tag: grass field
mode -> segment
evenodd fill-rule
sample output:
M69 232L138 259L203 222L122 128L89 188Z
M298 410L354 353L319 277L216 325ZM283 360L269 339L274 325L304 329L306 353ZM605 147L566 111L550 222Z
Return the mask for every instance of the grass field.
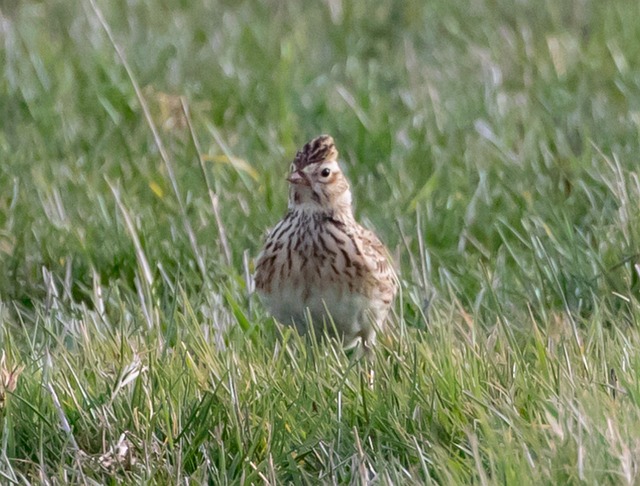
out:
M0 484L101 484L638 484L640 480L640 47L640 3L636 0L507 1L497 0L245 2L4 0L0 5ZM367 365L328 343L311 344L273 321L250 290L249 276L266 232L286 211L286 173L297 148L320 132L334 135L353 188L358 219L379 234L397 258L402 284L391 331L374 352L375 386L367 386Z

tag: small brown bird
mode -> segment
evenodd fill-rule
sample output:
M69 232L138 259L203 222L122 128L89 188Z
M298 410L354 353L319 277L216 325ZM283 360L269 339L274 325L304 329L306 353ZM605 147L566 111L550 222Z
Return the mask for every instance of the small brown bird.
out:
M255 282L257 291L272 315L285 324L293 324L303 333L309 329L309 317L316 332L331 331L335 328L347 348L361 343L367 350L375 343L376 331L382 331L398 287L396 276L387 256L387 250L374 233L362 227L355 221L352 210L352 198L349 184L338 164L338 154L331 136L323 135L310 141L297 153L288 178L290 185L288 212L270 233L256 264Z

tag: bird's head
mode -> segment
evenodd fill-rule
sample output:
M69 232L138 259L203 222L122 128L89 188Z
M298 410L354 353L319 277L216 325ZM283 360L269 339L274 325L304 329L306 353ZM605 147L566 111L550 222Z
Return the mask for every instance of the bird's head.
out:
M339 213L343 211L351 212L351 196L349 184L338 163L338 153L332 137L327 135L321 135L308 142L296 155L288 179L290 185L289 208L293 209L303 207L312 211L324 211L332 213Z

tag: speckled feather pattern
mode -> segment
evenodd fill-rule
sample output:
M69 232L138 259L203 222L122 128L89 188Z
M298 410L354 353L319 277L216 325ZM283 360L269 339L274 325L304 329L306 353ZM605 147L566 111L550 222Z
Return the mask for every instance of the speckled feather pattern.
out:
M359 225L353 218L349 186L337 163L338 154L331 137L323 136L311 141L297 154L291 170L300 174L300 179L292 185L288 213L272 230L256 263L255 283L257 291L271 313L283 323L296 325L302 333L307 331L309 315L317 331L335 328L349 347L361 341L366 346L371 346L375 340L376 331L382 330L397 290L397 281L386 250L375 234Z

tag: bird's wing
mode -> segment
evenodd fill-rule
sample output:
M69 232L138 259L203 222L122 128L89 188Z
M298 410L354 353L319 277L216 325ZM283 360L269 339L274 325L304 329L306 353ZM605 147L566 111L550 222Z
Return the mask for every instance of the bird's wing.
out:
M364 257L364 261L375 279L389 294L394 295L398 287L398 278L392 263L391 257L387 249L373 232L363 227L358 225L356 242L358 242L358 246Z

